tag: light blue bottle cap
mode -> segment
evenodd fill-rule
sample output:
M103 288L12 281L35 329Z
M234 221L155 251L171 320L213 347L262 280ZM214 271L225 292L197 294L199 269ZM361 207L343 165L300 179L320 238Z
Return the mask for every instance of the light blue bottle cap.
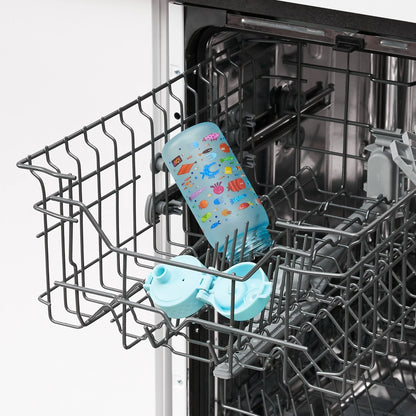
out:
M159 264L152 271L146 279L144 287L157 307L165 311L170 318L183 318L191 315L199 310L205 303L196 297L198 290L206 274L190 270L184 267ZM200 267L204 267L200 261L194 257L185 255L175 257L173 260L177 262Z
M159 264L152 271L146 279L144 287L156 306L165 311L168 317L177 319L187 317L195 313L206 303L211 305L221 314L227 318L231 318L231 291L232 287L230 279L209 274L209 268L206 273L186 269L186 266L175 266ZM237 281L235 285L235 297L234 320L239 321L249 320L259 314L266 306L272 290L272 286L263 270L259 269L247 281ZM245 262L234 265L224 272L242 277L249 273L256 264L249 262ZM175 257L176 262L200 267L204 267L196 257L184 255Z
M235 298L234 319L237 321L249 320L259 314L266 306L270 296L272 288L272 283L268 280L267 276L262 269L258 269L247 281L236 281L235 286ZM207 290L200 290L197 295L197 298L213 306L219 313L228 318L231 318L231 293L232 289L231 280L226 278L218 277L213 281L211 289ZM246 275L257 264L250 262L245 262L234 265L225 272L230 274L234 274L241 277Z

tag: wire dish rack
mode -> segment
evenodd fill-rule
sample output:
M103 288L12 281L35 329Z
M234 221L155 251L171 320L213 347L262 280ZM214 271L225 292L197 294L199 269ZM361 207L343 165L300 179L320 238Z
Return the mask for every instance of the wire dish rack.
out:
M259 415L280 416L289 414L290 409L296 408L296 415L308 415L381 416L390 415L403 416L412 414L416 401L416 379L414 361L414 346L404 342L400 347L396 344L391 354L378 359L371 370L364 371L357 383L349 388L346 395L339 397L333 397L321 394L300 384L289 386L285 384L282 375L282 367L276 367L260 377L256 374L251 374L245 378L239 379L237 383L227 385L222 387L224 407L229 411L245 415ZM228 398L234 396L234 402ZM302 405L295 406L295 402Z
M363 400L357 391L353 402L342 401L360 381L366 391L376 384L370 376L378 362L404 341L412 340L416 326L416 288L415 267L416 231L415 190L409 190L395 201L366 197L345 187L345 181L331 187L325 186L313 167L305 163L279 183L262 183L254 164L254 113L257 104L244 93L273 78L254 70L256 62L263 62L267 49L258 54L249 41L243 51L223 50L168 82L91 124L19 162L18 166L31 172L40 185L41 199L33 207L42 214L43 229L37 236L43 240L46 286L39 299L46 307L51 322L81 329L108 315L120 333L123 347L130 348L141 342L149 342L155 347L166 347L176 354L207 364L215 376L224 383L255 373L259 378L273 373L288 396L275 402L288 404L295 395L325 395L341 406L361 405ZM204 237L195 227L175 185L171 185L158 153L165 142L185 128L205 119L220 125L231 142L242 165L263 195L261 199L270 219L270 233L275 243L267 252L249 254L257 266L247 275L241 278L224 272L236 259L227 260L216 247L209 247ZM250 321L238 322L221 317L208 306L188 318L174 320L156 307L143 288L145 278L157 263L177 265L171 258L179 254L195 255L206 266L215 267L213 274L230 279L234 291L236 281L246 279L261 267L273 284L272 296L266 309ZM334 92L334 85L320 86L304 98L297 96L297 105L273 123L278 128L306 117L317 118L314 112L326 108ZM347 153L347 145L343 151L317 149L325 158L340 158L344 170L351 163L364 164L365 157ZM253 403L241 392L240 414L256 414ZM235 84L227 84L224 62L237 72ZM298 128L295 142L285 144L300 152L304 146ZM263 391L259 393L264 407L275 393ZM225 85L226 94L217 95L218 87ZM205 269L183 264L184 268L202 271ZM400 358L391 371L403 366ZM333 119L342 125L348 121ZM250 388L242 382L242 389Z

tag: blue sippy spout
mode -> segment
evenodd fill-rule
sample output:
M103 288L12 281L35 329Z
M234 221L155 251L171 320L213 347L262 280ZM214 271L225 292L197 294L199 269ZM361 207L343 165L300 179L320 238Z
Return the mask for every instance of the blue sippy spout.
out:
M164 265L160 264L161 265L158 265L153 269L151 273L153 278L158 280L159 283L166 283L170 280L171 274L169 270Z

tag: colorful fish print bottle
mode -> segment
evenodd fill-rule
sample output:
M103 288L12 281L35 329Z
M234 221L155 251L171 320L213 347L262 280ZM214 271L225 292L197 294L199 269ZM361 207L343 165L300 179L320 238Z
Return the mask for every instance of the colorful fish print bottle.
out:
M233 257L235 261L239 260L243 245L245 227L248 222L248 232L245 240L243 260L246 260L251 252L264 250L272 244L272 240L266 228L269 224L269 219L263 206L218 126L210 122L203 122L187 129L171 139L164 147L162 151L162 157L208 241L213 248L218 241L218 252L223 252L227 236L228 240L226 256L229 260ZM237 229L237 237L234 244L233 240ZM231 254L234 245L234 256Z

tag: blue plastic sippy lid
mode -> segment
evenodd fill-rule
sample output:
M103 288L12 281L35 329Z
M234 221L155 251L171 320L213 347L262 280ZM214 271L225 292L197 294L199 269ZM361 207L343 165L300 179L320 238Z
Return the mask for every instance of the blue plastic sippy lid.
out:
M166 312L169 317L174 318L183 318L191 315L200 309L205 304L196 297L198 289L204 278L205 274L187 269L184 267L159 264L152 271L146 279L144 286L145 289L155 304L160 308ZM204 267L197 258L187 255L181 255L172 259L177 262L200 267Z
M231 317L232 286L231 279L216 276L209 273L209 269L205 269L207 273L190 270L186 267L158 264L147 277L144 287L157 307L165 311L170 318L182 318L187 317L198 311L206 303L211 305L221 314L227 318ZM266 306L272 290L272 283L268 281L267 275L259 268L247 281L239 281L235 283L234 319L238 321L248 320L259 314ZM249 262L245 262L234 265L224 272L242 277L249 273L256 264ZM182 255L175 258L175 262L201 267L205 267L194 256Z
M267 276L262 269L258 269L250 278L245 281L236 281L235 286L234 313L234 319L237 321L249 320L259 314L266 306L270 296L272 288L272 283L268 280ZM217 277L213 282L209 291L200 290L197 295L197 298L213 306L219 313L228 318L231 318L232 285L230 279ZM226 271L227 273L242 277L249 273L256 264L251 262L243 262L233 266Z

